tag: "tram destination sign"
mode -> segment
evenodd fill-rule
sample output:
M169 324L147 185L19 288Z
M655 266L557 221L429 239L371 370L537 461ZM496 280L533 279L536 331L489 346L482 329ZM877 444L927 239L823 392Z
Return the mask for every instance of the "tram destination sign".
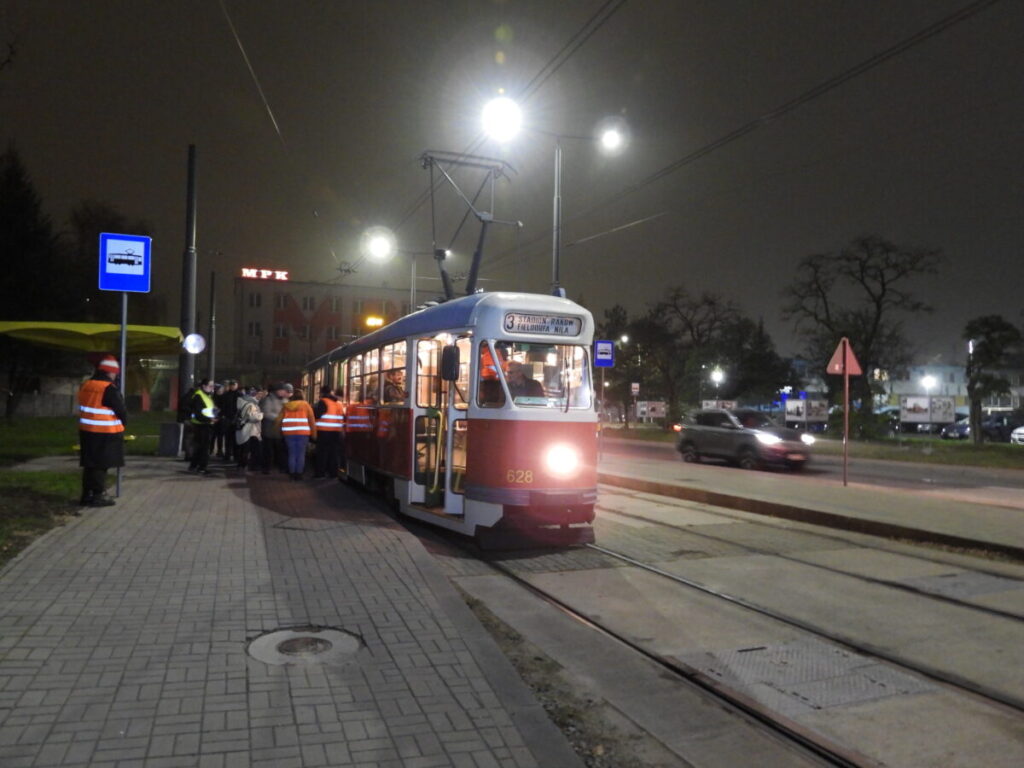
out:
M579 317L517 313L506 313L504 320L504 330L510 333L539 334L563 336L578 336L582 329L582 321Z

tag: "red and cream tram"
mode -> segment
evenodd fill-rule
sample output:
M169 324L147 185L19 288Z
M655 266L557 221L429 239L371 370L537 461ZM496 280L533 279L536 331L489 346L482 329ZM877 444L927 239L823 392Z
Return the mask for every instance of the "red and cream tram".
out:
M474 537L485 547L593 542L593 511L596 498L597 418L593 402L589 355L593 334L592 314L574 302L554 296L497 292L474 294L422 309L311 362L303 376L313 399L323 383L334 388L345 405L345 442L342 471L349 480L384 492L407 515Z

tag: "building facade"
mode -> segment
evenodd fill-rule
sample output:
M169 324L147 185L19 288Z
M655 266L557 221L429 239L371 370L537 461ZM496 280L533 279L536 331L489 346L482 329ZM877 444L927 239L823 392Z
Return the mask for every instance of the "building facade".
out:
M392 322L410 311L408 289L343 284L290 281L287 272L264 269L247 269L233 281L234 336L231 361L219 367L245 383L265 383L275 380L296 381L303 366L310 360L382 325Z

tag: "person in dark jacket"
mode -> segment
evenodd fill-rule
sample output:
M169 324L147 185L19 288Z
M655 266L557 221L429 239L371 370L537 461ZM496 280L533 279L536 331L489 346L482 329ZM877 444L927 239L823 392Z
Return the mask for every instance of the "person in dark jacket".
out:
M80 465L83 469L81 506L98 507L113 505L114 500L105 495L106 475L108 468L124 466L123 434L127 418L123 397L113 382L120 370L119 362L110 354L100 360L92 377L83 384L78 395L79 416Z
M317 439L314 456L314 478L330 477L335 479L338 474L344 425L344 407L328 386L322 386L320 392L320 398L313 408L316 419Z
M239 386L237 380L229 379L225 381L225 389L222 403L218 405L220 409L220 426L224 434L224 458L231 462L235 460L237 450L235 422L238 411L238 399L243 393L239 391Z
M207 468L211 444L213 426L218 422L218 412L213 399L214 382L205 377L201 382L190 403L190 422L193 428L194 436L194 445L189 471L204 475L211 474Z

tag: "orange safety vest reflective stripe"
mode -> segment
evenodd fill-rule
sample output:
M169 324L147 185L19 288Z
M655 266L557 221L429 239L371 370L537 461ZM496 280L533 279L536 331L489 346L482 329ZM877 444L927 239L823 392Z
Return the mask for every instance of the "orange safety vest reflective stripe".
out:
M78 395L80 416L78 428L82 431L101 434L116 434L124 431L124 426L113 410L103 405L102 401L107 387L112 385L112 381L88 380L82 386Z
M302 407L298 405L290 408L291 402L283 406L282 412L281 431L283 436L309 436L313 433L310 427L310 420Z
M341 432L345 424L344 406L336 400L328 398L322 398L320 402L324 403L326 409L323 415L317 420L316 424L318 431L333 432Z

